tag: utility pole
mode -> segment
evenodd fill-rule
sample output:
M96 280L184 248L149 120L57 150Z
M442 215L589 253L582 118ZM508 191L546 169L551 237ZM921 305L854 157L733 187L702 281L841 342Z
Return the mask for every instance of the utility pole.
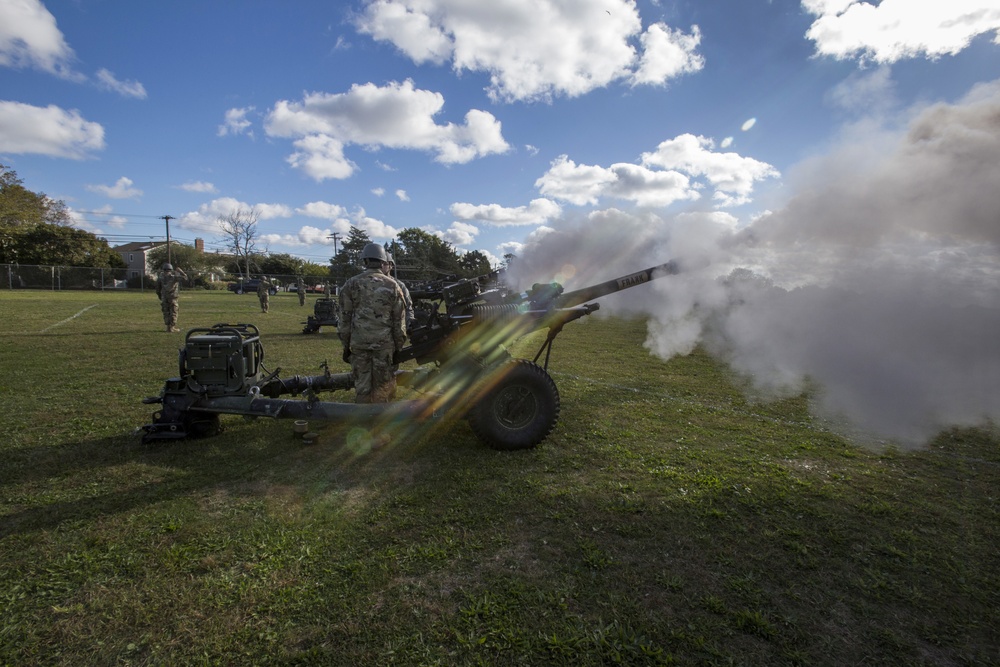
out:
M167 262L172 264L171 255L170 235L169 228L169 219L176 219L172 216L166 215L164 216L160 216L160 219L164 219L166 224L167 253Z
M337 243L340 238L340 233L335 232L327 237L333 239L335 248L334 258L332 259L331 264L330 272L332 273L333 267L337 266L335 262L338 251L338 247ZM334 276L334 280L336 283L337 276Z

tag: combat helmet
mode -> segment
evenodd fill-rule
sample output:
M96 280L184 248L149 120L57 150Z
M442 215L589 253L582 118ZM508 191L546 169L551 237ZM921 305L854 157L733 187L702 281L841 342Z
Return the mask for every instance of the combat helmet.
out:
M161 268L165 271L172 271L173 267L171 263L164 263Z
M388 262L388 256L383 245L376 243L368 243L362 250L359 257L363 260L376 259L382 262Z

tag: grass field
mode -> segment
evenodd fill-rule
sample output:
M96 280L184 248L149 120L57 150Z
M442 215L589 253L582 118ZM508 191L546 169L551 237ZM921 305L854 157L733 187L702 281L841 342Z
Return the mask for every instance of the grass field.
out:
M747 402L721 366L700 352L666 363L648 356L643 321L589 318L569 325L557 341L549 367L563 397L561 419L552 435L536 449L501 454L482 445L463 421L368 453L349 446L342 428L325 427L320 443L308 447L293 438L291 422L223 417L224 433L209 439L143 446L136 428L149 421L152 406L140 404L175 374L182 334L166 334L152 293L0 292L0 665L647 665L988 665L1000 663L1000 438L990 430L946 431L918 452L874 451L842 438L808 415L806 397L766 404ZM325 359L334 371L345 370L334 329L310 337L299 334L307 313L292 293L273 296L270 314L261 315L254 296L184 291L180 304L181 328L248 321L261 327L268 368L313 375ZM539 341L529 338L519 350L531 357Z

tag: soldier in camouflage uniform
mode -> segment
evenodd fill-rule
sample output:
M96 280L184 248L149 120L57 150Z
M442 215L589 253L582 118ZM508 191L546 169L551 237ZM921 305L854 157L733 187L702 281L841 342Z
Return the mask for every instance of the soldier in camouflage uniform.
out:
M273 285L266 278L262 276L258 285L257 292L262 313L267 313L269 308L269 291Z
M338 334L344 346L343 359L351 364L357 403L384 403L390 400L395 391L393 365L398 363L397 355L404 345L406 333L403 295L397 283L384 273L389 260L384 248L375 242L364 247L360 255L367 267L364 272L348 280L340 290L339 301L341 313L338 328Z
M305 300L305 286L304 279L302 276L298 276L296 291L299 299L300 306L304 306Z
M396 274L396 267L393 256L390 252L388 255L389 267L387 274L394 279L401 289L404 299L404 303L407 331L412 326L414 319L414 309L411 297L408 289L404 282L401 281Z
M182 279L187 279L186 273L179 268L175 269L170 263L164 263L158 277L155 290L157 295L161 302L161 308L167 332L178 332L177 324L179 287Z

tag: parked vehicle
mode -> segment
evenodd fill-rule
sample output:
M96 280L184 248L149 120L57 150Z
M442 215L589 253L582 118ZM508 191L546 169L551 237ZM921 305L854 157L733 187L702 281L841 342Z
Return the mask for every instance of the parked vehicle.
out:
M237 294L244 294L248 293L256 295L260 280L255 278L255 279L242 280L237 282L228 284L226 288ZM274 295L279 291L279 287L274 283L268 291L270 295Z

